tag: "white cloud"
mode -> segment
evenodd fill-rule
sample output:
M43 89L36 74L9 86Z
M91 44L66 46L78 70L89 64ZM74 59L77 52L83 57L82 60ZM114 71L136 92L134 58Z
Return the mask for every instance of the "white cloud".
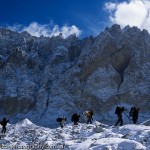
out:
M46 36L46 37L50 35L50 31L51 31L48 25L41 25L35 22L32 23L28 26L23 28L22 31L26 31L32 35L37 36L38 37L42 35Z
M107 4L106 2L104 6L105 8L105 9L110 11L110 12L114 10L115 10L117 4L111 2L107 2Z
M11 30L21 32L26 31L30 34L34 36L39 37L42 35L46 37L50 37L59 35L61 33L64 38L66 38L71 35L73 34L77 34L75 35L78 36L81 34L81 30L77 27L75 25L69 26L65 25L62 27L60 27L57 25L43 24L43 25L36 22L33 22L28 25L30 26L16 25L12 26L8 26Z
M16 24L12 26L6 25L4 26L12 30L13 31L20 31L22 27L22 25Z
M59 29L58 25L55 25L50 35L51 36L56 36L60 34L61 32L64 38L65 38L69 36L69 35L76 34L76 36L79 36L81 34L81 30L80 30L74 25L73 25L70 27L66 26L66 25L60 28Z
M150 1L148 0L131 0L127 2L126 1L119 3L114 3L108 2L110 3L105 3L105 8L109 13L109 18L112 23L116 23L121 25L121 27L124 27L128 25L132 27L132 26L136 26L140 28L141 29L147 29L150 33L150 14L149 16L150 10Z

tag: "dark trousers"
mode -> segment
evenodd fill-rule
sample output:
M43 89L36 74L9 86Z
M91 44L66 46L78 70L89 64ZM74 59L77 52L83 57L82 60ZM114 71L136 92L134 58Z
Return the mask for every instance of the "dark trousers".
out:
M3 126L1 133L5 133L6 131L6 126Z
M64 124L63 126L63 123L60 122L61 129L62 127L63 129Z
M88 123L92 124L92 117L88 117L87 124L90 124Z
M74 125L78 125L77 121L74 121Z
M120 126L124 125L123 124L122 114L118 114L117 117L118 115L118 119L115 125L116 127L120 122Z
M138 117L133 117L132 122L133 120L133 124L136 124L137 123Z

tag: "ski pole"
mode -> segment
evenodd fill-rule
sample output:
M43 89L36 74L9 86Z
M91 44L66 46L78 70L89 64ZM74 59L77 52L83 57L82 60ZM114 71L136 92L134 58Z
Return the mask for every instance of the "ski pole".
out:
M128 119L131 124L131 120L129 116L124 112L123 112Z

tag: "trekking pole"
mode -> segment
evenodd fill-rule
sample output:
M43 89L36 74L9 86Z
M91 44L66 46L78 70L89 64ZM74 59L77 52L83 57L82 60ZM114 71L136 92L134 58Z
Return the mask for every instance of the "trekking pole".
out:
M123 112L128 119L131 124L131 120L129 116L124 112Z

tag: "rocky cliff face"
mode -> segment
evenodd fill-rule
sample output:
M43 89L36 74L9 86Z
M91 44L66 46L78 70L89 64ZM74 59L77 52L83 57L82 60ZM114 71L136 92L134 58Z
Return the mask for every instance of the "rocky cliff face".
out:
M47 38L42 36L38 38L30 35L27 32L19 33L14 32L7 29L0 29L0 99L1 107L0 112L1 116L6 116L10 118L14 121L27 117L34 122L44 125L55 125L55 118L59 116L68 116L75 112L81 112L88 109L93 109L95 113L95 119L106 121L112 121L111 113L116 105L123 104L127 107L134 105L140 107L142 113L148 114L150 107L150 36L146 30L141 31L135 27L131 28L126 26L122 31L119 25L114 25L110 28L107 28L96 37L88 37L81 40L73 35L64 40L61 36Z

